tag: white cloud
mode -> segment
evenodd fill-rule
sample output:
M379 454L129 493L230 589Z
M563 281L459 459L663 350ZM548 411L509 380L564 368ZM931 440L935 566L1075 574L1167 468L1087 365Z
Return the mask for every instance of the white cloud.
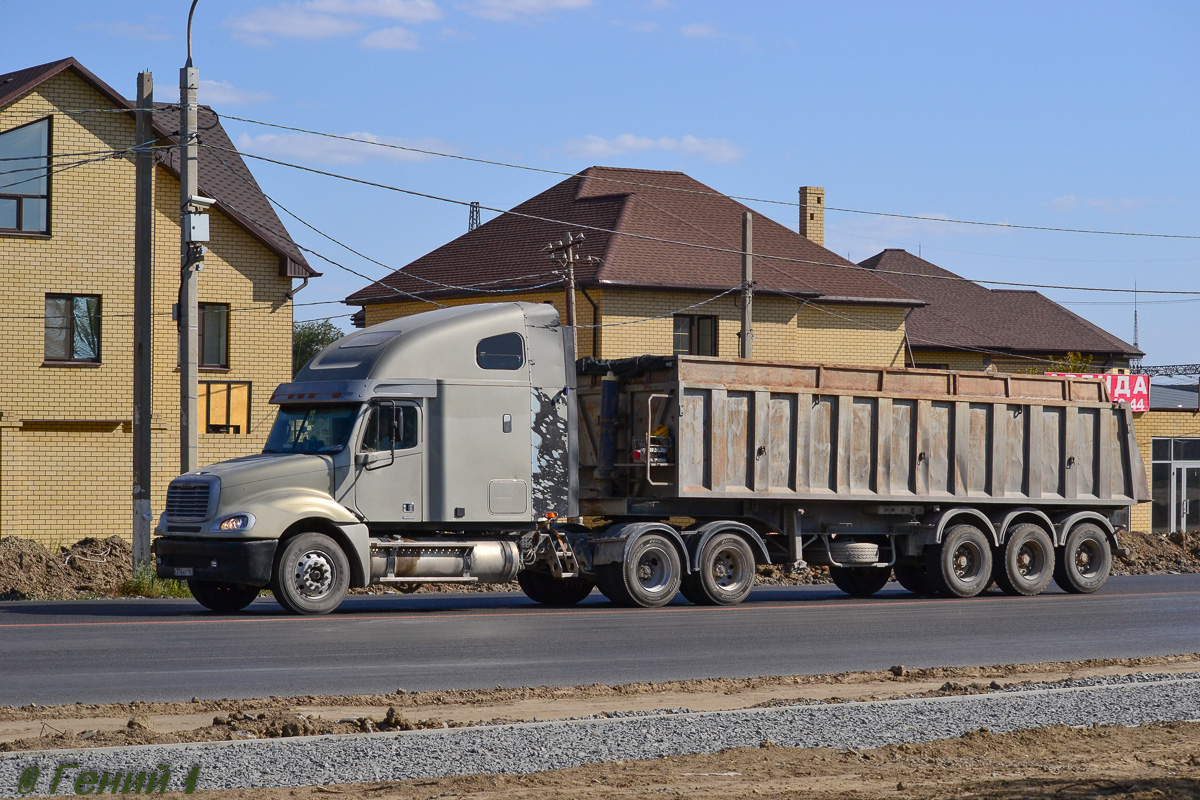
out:
M725 139L700 138L689 135L678 138L663 137L657 138L642 137L631 134L623 134L610 139L592 135L568 141L563 147L566 154L573 157L599 159L620 155L652 151L676 152L711 162L726 163L738 161L744 156L744 151L735 144Z
M86 31L90 30L99 31L110 35L147 41L165 41L175 38L172 34L155 25L129 22L95 22L86 24L77 25L76 30Z
M303 5L284 4L273 8L261 8L241 17L230 18L223 24L233 30L235 37L250 44L260 45L269 43L274 38L321 39L353 34L362 30L362 23L341 18L335 15L313 11Z
M432 160L435 156L404 150L374 146L370 144L307 134L264 134L257 136L242 134L236 139L236 147L243 152L296 162L314 162L332 164L354 164L377 160L413 162ZM413 139L379 136L365 132L350 132L344 136L371 142L453 154L456 149L453 145L433 138Z
M363 38L361 44L365 47L372 49L395 50L417 50L421 48L417 34L408 29L400 27L393 27L375 31Z
M710 24L706 23L692 23L681 28L681 34L686 38L716 38L722 36L721 32L717 28Z
M410 24L442 19L442 12L432 0L311 0L304 5L309 9L319 12L395 19Z
M594 0L475 0L462 6L466 10L473 15L496 21L510 21L519 17L561 10L576 10L592 6Z
M270 93L240 89L227 82L201 79L198 90L198 99L201 104L214 106L245 105L272 101L276 98ZM156 90L156 99L160 101L175 102L179 97L177 84L166 84L161 91Z
M440 19L442 12L433 0L309 0L299 3L286 3L268 8L259 8L243 16L229 18L223 25L233 30L236 38L254 45L266 45L279 38L322 39L359 33L365 25L357 18L377 18L397 20L411 24Z

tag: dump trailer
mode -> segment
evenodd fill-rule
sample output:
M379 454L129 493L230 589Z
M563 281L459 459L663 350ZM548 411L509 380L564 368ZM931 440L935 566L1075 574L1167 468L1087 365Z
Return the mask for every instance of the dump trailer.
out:
M912 593L971 597L994 581L1008 594L1035 595L1053 580L1067 592L1090 593L1105 583L1117 543L1115 517L1149 495L1128 407L1110 402L1104 383L1075 378L777 363L685 356L650 356L612 361L574 360L573 337L548 304L500 303L440 309L371 326L327 347L270 398L280 409L262 454L211 465L172 480L153 547L159 576L186 579L200 604L225 613L246 607L264 586L291 613L322 614L337 608L349 588L383 583L408 592L425 583L518 583L531 599L550 605L576 604L596 588L620 606L658 607L680 594L696 604L736 605L751 592L758 564L780 564L793 572L823 564L841 589L857 597L877 593L891 576Z

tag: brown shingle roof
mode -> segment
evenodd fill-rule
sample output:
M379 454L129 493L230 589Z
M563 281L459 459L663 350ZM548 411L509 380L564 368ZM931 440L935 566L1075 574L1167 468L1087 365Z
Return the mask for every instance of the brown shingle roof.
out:
M418 259L384 279L385 286L375 283L354 293L346 301L352 305L398 300L398 292L466 294L437 284L466 285L511 278L506 287L530 286L553 280L551 275L520 278L556 269L543 248L571 232L583 231L585 242L576 249L577 255L599 257L599 263L580 262L575 275L580 284L715 291L728 289L741 283L741 257L735 252L741 249L742 212L749 209L682 173L600 167L591 167ZM919 305L912 295L766 217L754 215L755 291L859 302Z
M883 277L929 303L911 312L906 326L911 344L916 349L966 349L977 348L1010 352L1053 354L1076 352L1134 357L1142 355L1140 351L1035 291L989 289L900 249L888 249L860 263L865 267L881 271Z
M199 152L199 193L217 199L219 207L249 233L281 257L281 274L291 277L314 277L322 274L312 269L293 241L241 158L235 153L222 152L214 153L201 148ZM0 75L0 107L7 105L63 71L71 70L119 108L134 109L134 105L72 58L68 58ZM201 106L198 123L201 142L230 150L235 149L212 109ZM155 104L159 108L154 115L155 133L173 142L178 142L178 112L166 112L160 109L166 104ZM157 150L159 162L178 176L178 150Z

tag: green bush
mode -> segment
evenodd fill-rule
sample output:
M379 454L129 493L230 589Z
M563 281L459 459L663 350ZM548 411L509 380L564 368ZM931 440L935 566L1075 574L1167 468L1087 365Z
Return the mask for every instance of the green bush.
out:
M117 596L128 597L169 598L188 598L192 597L186 582L170 579L159 579L153 567L143 566L136 570L131 578L127 579L118 586L115 592Z

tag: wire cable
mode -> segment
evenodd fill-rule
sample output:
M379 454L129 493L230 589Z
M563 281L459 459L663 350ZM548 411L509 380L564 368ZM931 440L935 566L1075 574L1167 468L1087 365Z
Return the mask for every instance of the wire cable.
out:
M752 253L754 257L786 262L872 273L878 275L892 275L1025 288L1038 288L1063 290L1123 293L1132 293L1134 289L1063 285L967 278L953 275L937 276L893 270L876 269L852 264L842 264L759 253ZM481 205L478 207L492 212L618 236L740 256L747 254L738 248L713 246L615 230L515 211ZM240 156L315 174L417 197L469 207L472 202L450 198L345 175L241 151ZM1140 294L1179 294L1200 296L1200 290L1169 290L1137 289ZM229 152L239 152L206 144L207 148Z
M342 135L334 134L230 115L220 115L225 119L311 135L444 158L568 177L583 177L582 173L576 173L466 156ZM1137 232L1081 229L966 220L962 219L883 212L825 206L825 210L847 213L956 224L1056 232L1117 236L1197 240L1200 235L1147 233ZM743 201L800 208L806 207L803 203L736 195L726 195L716 192L657 185L595 175L586 175L590 179L632 186L693 194L722 197Z

